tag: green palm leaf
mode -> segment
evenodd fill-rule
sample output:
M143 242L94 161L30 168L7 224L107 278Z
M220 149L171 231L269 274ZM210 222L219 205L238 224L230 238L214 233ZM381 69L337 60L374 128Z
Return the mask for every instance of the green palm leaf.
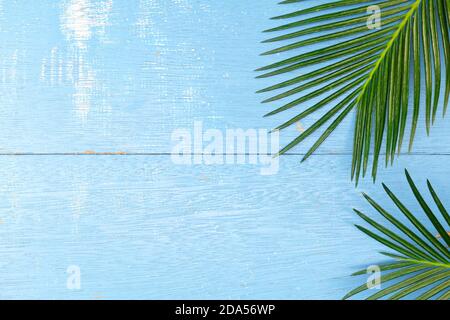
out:
M286 24L264 31L270 33L281 33L263 42L276 43L290 41L262 54L293 53L287 58L257 70L263 72L258 78L273 77L295 71L300 73L289 80L278 83L257 92L279 91L263 103L278 102L283 99L291 99L265 115L271 116L293 108L299 109L298 114L276 128L281 130L324 108L330 108L319 120L280 151L280 155L289 151L328 122L333 121L305 156L304 161L312 154L355 108L356 114L352 167L352 176L358 184L359 176L365 176L368 170L370 154L374 154L371 176L375 180L383 144L385 148L385 165L392 164L396 154L401 152L406 131L408 114L412 113L412 121L410 125L409 152L412 148L422 101L425 105L426 127L429 134L431 125L435 120L443 91L444 115L448 104L450 93L450 39L449 35L450 17L450 0L341 0L293 12L273 18L277 20L292 19ZM382 16L380 29L372 29L367 26L369 5L378 5ZM324 43L332 39L336 44L298 54L292 50ZM323 97L319 102L306 109L301 109L302 105L317 97ZM320 64L326 65L304 75L301 69ZM283 4L303 2L308 0L286 0ZM425 94L421 96L422 81L425 86ZM312 13L318 13L313 17L306 16Z
M363 213L355 209L356 213L374 229L370 230L359 225L357 228L369 236L391 249L395 253L382 253L388 256L394 258L394 262L381 266L381 284L385 287L368 297L368 299L378 299L383 298L394 299L408 298L414 295L418 299L450 299L450 236L446 230L450 230L450 217L437 194L429 182L427 182L429 190L442 218L432 211L417 188L407 170L406 175L409 186L428 219L434 230L427 228L407 209L387 186L383 185L386 192L397 207L416 229L415 231L395 218L370 197L364 194L364 196L375 210L383 216L391 225L395 227L395 231L384 225L370 218ZM369 289L367 283L353 290L344 297L344 300ZM353 275L365 275L365 270L356 273ZM445 221L444 225L441 220Z

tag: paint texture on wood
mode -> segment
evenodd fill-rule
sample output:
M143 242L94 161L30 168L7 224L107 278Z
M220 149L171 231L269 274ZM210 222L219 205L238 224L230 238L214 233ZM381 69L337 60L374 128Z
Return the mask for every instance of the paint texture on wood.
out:
M175 165L170 156L173 131L182 128L192 130L195 121L201 121L205 129L271 129L280 122L276 117L268 119L261 118L272 107L258 104L262 97L253 93L269 84L271 80L255 80L253 70L279 58L257 56L268 47L259 43L264 37L260 31L276 25L269 17L286 12L273 1L135 0L0 1L0 192L0 298L112 299L117 298L158 299L226 299L230 298L301 299L340 298L362 280L347 276L357 269L383 260L374 252L381 247L366 238L352 226L357 220L351 209L356 207L370 211L358 192L366 191L389 207L379 185L364 181L359 191L350 181L353 116L349 119L309 161L300 165L301 156L291 155L281 158L278 174L263 177L256 165ZM380 171L379 180L387 183L407 202L418 208L404 186L403 168L411 169L422 184L429 177L444 200L450 169L446 164L450 155L448 120L439 119L429 139L425 137L424 121L420 121L414 155L402 155L394 168ZM282 144L288 142L311 124L314 119L307 119L281 133ZM68 283L71 267L79 267L81 288L71 288ZM293 152L304 153L312 140Z

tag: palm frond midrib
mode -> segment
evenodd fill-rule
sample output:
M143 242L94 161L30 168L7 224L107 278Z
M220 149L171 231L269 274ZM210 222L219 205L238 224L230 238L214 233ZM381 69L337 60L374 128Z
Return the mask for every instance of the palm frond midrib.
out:
M386 45L386 48L382 52L378 60L376 61L372 70L368 76L368 78L362 88L362 92L360 94L357 99L357 103L359 103L361 98L365 93L367 89L369 83L372 81L375 74L379 69L382 63L393 46L398 39L401 34L405 29L407 24L419 8L420 5L423 0L417 0L412 6L410 10L408 11L389 41Z

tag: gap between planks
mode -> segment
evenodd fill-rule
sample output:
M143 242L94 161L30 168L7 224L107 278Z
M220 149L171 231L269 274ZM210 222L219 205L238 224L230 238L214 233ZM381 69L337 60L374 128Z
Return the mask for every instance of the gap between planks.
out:
M13 152L9 153L0 153L0 156L171 156L173 153L163 152L87 152L54 152L50 153L28 152ZM438 153L416 152L412 152L410 153L402 153L401 156L450 156L450 153ZM237 156L258 156L262 155L269 156L272 154L256 153L218 153L213 155L222 156L232 155ZM314 156L350 156L353 154L350 152L329 152L325 153L315 153ZM307 153L287 153L282 156L305 156ZM189 153L190 156L211 155L204 153ZM385 153L380 153L380 155L385 155Z

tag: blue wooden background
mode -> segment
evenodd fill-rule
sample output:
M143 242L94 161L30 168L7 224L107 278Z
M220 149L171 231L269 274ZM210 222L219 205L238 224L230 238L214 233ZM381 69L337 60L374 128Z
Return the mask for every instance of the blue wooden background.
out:
M349 179L354 114L332 136L313 158L301 165L299 153L305 153L312 140L295 149L293 154L282 157L278 175L260 176L259 167L251 165L195 166L175 166L170 157L172 132L178 128L192 128L194 121L203 121L205 127L223 130L227 128L272 128L287 117L262 118L273 106L258 104L262 97L253 93L274 80L254 80L254 68L276 61L280 57L259 57L259 53L273 47L258 43L265 38L260 31L277 25L270 17L299 7L328 1L314 1L288 6L278 6L276 0L253 1L181 0L0 0L0 298L65 299L163 298L184 299L337 299L366 279L349 277L352 272L383 260L376 252L381 246L368 239L352 226L358 221L351 209L355 207L371 212L359 193L364 190L391 209L379 186L366 179L357 190ZM405 186L403 170L407 166L422 187L429 177L446 203L450 167L449 120L440 119L428 139L421 121L413 154L403 154L394 167L380 171L380 181L386 182L413 208L418 208ZM81 269L81 290L67 289L67 268L73 265ZM282 144L300 133L295 126L282 133ZM306 129L319 115L315 115L301 123Z

